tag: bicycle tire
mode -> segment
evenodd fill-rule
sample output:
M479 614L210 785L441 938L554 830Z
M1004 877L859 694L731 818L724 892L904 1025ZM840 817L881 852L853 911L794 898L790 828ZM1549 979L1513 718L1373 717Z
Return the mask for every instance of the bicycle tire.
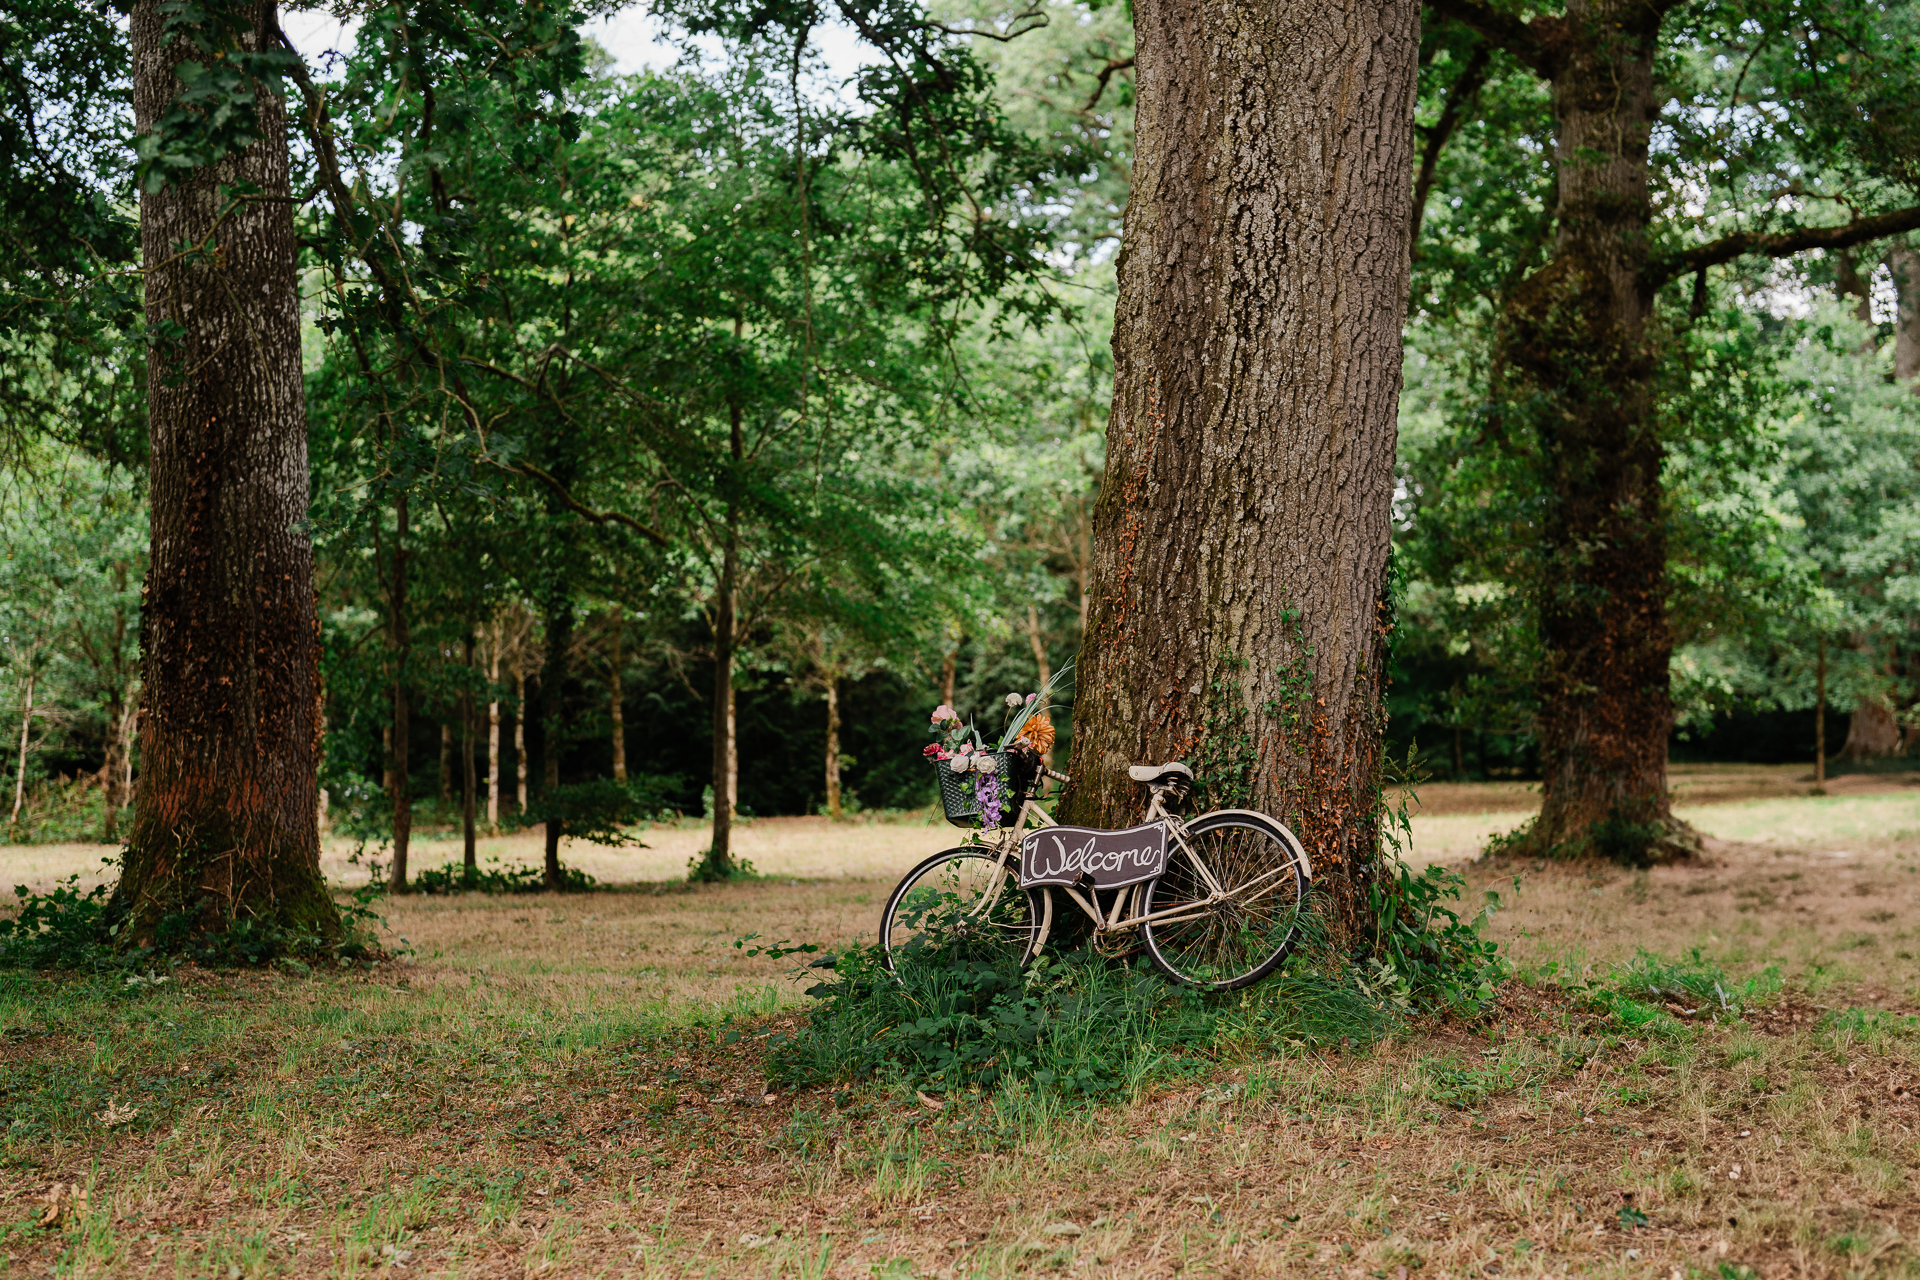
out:
M1170 849L1167 870L1148 885L1142 912L1147 915L1193 903L1197 910L1194 916L1143 922L1140 931L1152 963L1179 984L1210 991L1234 990L1262 979L1281 964L1300 935L1299 915L1308 908L1309 868L1299 843L1281 823L1258 813L1226 811L1207 814L1186 825L1187 838L1221 884L1226 900L1201 909L1211 890L1183 847Z
M879 937L884 967L897 976L896 959L937 953L969 960L1023 966L1031 956L1040 926L1033 894L1019 888L1017 857L1000 869L998 853L976 846L962 846L935 853L910 870L895 887L882 914ZM980 900L994 889L994 875L1000 875L999 892L984 923L969 918Z

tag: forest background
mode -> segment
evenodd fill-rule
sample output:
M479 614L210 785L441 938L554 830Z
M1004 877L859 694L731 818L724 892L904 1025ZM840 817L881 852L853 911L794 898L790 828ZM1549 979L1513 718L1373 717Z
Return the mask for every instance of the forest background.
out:
M431 63L433 34L375 14L317 67L348 120L356 194L437 270L404 325L376 316L366 269L310 237L301 268L313 513L325 672L324 804L333 831L391 849L413 821L454 825L468 790L482 828L548 820L586 835L645 814L715 815L717 789L745 815L922 807L935 793L921 750L936 703L993 725L1002 694L1040 688L1079 651L1111 384L1114 269L1130 176L1132 19L1122 6L1054 2L1017 11L948 3L932 11L978 76L952 98L971 151L931 166L891 135L871 63L848 69L687 6L660 12L674 66L631 75L557 18L536 87L472 77L438 101L394 68ZM1847 249L1707 264L1658 323L1676 755L1725 760L1811 760L1821 737L1855 760L1900 755L1916 733L1912 624L1920 593L1920 254L1898 234ZM1514 58L1434 12L1423 35L1413 278L1400 432L1389 737L1408 774L1464 779L1537 777L1539 458L1499 432L1495 324L1552 226L1551 91ZM144 331L95 292L89 310L16 293L6 302L0 652L9 842L123 835L138 760L139 611L147 522ZM1657 222L1670 240L1782 219L1843 221L1893 179L1830 162L1769 103L1764 44L1704 4L1662 46L1677 120L1654 135ZM136 176L123 86L107 68L72 110L7 143L105 191L101 260ZM54 60L10 35L7 92L26 102ZM453 359L422 363L394 335L418 330ZM113 14L74 8L75 41ZM1062 763L1072 734L1070 684L1058 715Z

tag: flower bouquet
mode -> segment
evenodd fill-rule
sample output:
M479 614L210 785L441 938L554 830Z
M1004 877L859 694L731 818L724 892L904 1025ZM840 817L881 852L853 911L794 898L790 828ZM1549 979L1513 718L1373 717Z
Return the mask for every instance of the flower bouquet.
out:
M997 745L990 750L977 730L962 720L952 706L943 704L932 713L931 730L940 739L924 748L923 755L936 766L946 818L957 825L1011 826L1017 820L1022 798L1038 777L1042 755L1054 744L1056 734L1042 699L1068 672L1063 668L1040 694L1009 693L1005 697L1008 721Z

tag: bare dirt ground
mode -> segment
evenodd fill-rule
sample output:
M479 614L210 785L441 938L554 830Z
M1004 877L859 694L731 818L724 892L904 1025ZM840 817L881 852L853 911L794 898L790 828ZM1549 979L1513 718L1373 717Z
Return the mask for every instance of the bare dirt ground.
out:
M1466 868L1472 907L1493 890L1503 906L1489 926L1520 970L1490 1019L1418 1022L1373 1050L1223 1044L1193 1055L1189 1074L1115 1106L1076 1109L1026 1091L926 1099L885 1088L770 1090L762 1038L792 1024L804 1000L789 966L733 947L748 932L835 944L870 931L907 837L945 843L942 828L755 823L763 870L834 866L823 877L697 888L660 883L592 895L392 900L379 909L413 961L342 975L175 973L164 983L0 975L0 1276L339 1276L1322 1276L1840 1277L1920 1274L1920 1021L1920 792L1880 779L1860 793L1810 800L1766 779L1688 813L1715 838L1700 865L1646 871L1480 862ZM1739 1020L1674 1006L1673 1030L1632 1033L1599 1014L1585 989L1640 952L1702 959L1757 992ZM1425 818L1471 817L1472 796L1429 791Z

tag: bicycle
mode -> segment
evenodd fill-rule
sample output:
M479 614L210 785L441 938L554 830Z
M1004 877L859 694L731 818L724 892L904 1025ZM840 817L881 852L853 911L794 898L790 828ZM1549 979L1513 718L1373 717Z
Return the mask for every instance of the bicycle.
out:
M907 873L892 892L881 917L880 942L885 967L898 976L896 958L936 952L946 958L1025 966L1041 954L1055 928L1055 889L1087 918L1094 946L1109 952L1127 949L1115 940L1136 934L1151 963L1174 982L1208 991L1231 990L1257 982L1280 965L1298 938L1311 884L1311 865L1301 843L1281 822L1257 811L1228 809L1185 820L1170 809L1191 794L1194 775L1183 762L1130 766L1129 778L1150 788L1141 825L1112 833L1058 825L1038 801L1046 780L1067 783L1069 777L1043 766L1011 822L978 830L966 844L932 855ZM1047 851L1042 842L1051 835L1058 847ZM1082 843L1068 849L1065 832ZM1099 837L1118 837L1104 849ZM949 819L960 822L950 801Z

